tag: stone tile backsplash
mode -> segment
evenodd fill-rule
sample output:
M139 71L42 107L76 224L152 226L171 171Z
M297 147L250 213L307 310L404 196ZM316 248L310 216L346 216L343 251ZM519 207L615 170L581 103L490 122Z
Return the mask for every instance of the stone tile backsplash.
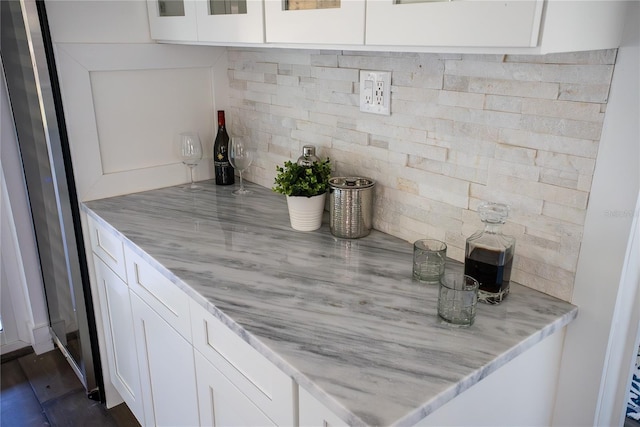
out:
M311 50L228 48L229 99L228 118L230 131L250 134L260 152L246 177L263 186L272 187L276 164L298 157L304 144L314 144L321 157L331 157L336 176L366 176L376 180L374 228L411 242L427 236L446 241L450 258L463 261L465 238L482 226L475 209L482 199L511 204L511 215L503 230L517 238L513 280L570 302L601 129L617 51L610 50L534 56L364 52ZM359 73L359 69L392 71L391 116L359 112Z

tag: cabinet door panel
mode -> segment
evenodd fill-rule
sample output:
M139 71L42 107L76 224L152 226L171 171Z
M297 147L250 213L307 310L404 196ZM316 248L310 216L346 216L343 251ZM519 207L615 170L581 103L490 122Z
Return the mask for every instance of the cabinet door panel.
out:
M161 40L187 41L197 41L197 34L195 4L194 0L147 0L147 6L150 28L150 34L152 39Z
M195 369L192 346L165 321L148 305L135 294L131 294L138 359L146 420L148 425L169 426L194 426L199 424L199 420L195 376Z
M265 20L266 42L336 44L345 44L360 45L364 43L365 19L365 0L341 0L338 7L286 10L283 0L265 0Z
M196 4L198 35L198 40L206 42L229 42L264 43L264 9L262 0L241 0L243 7L236 8L232 5L229 9L229 13L221 13L219 14L212 10L213 6L217 3L222 5L229 2L221 2L218 0L207 1L203 0L197 0Z
M366 15L366 45L478 47L531 47L537 45L543 5L543 0L517 0L497 1L489 0L471 1L425 2L397 3L393 0L368 0Z
M107 345L107 352L109 376L114 386L140 423L144 424L144 415L141 394L140 380L137 361L136 345L128 286L102 261L98 258L94 258L94 262L103 322Z
M240 427L249 426L272 426L277 425L271 420L228 379L196 350L195 353L198 394L201 426L236 426Z

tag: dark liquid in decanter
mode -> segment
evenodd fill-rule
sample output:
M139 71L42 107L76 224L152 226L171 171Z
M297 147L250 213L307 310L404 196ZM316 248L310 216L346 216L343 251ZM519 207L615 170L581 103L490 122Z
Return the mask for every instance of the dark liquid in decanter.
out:
M465 274L474 278L480 283L479 290L479 298L489 303L499 303L505 298L509 291L510 283L510 278L513 260L513 254L511 251L503 252L478 247L473 249L469 255L465 258Z

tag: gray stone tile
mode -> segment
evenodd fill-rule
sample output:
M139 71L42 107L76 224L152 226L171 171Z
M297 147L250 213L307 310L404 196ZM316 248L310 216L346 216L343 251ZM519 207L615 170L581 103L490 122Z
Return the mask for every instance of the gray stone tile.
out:
M49 422L24 373L17 360L12 361L1 364L0 371L1 384L0 393L0 423L1 427L21 427L50 426Z
M126 405L121 404L109 409L101 403L89 399L82 385L60 351L55 350L39 356L34 354L20 355L12 360L2 363L0 370L2 385L0 396L0 427L27 427L46 426L139 427L140 425Z
M60 351L54 350L40 355L32 354L22 357L18 360L27 378L31 384L35 394L41 404L66 394L73 391L84 390L83 386Z
M57 398L49 400L42 405L47 416L53 426L66 427L82 427L86 426L99 427L117 427L118 425L104 405L88 398L84 389L81 389Z

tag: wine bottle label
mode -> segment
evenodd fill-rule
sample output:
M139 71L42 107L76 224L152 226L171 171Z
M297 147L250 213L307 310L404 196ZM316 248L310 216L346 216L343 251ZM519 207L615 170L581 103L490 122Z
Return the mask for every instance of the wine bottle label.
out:
M235 183L234 169L232 167L229 162L222 162L214 161L215 176L215 180L217 185L231 185Z

